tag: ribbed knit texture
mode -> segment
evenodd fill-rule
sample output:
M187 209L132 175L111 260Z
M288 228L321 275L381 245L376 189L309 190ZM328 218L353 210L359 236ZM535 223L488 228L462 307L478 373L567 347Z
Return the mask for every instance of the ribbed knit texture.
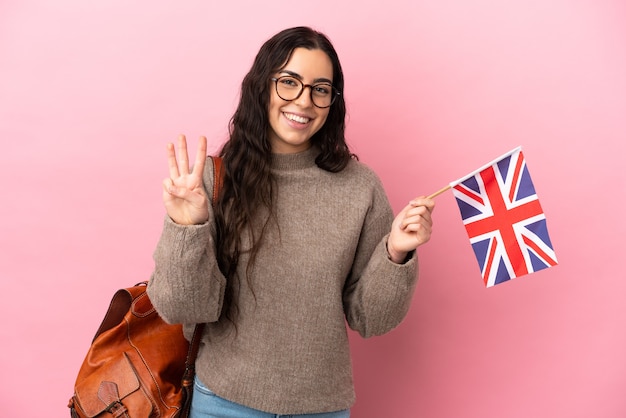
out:
M399 324L408 310L417 278L417 263L414 255L403 265L390 262L386 249L386 240L394 216L378 177L362 163L353 160L340 173L330 173L320 169L314 163L317 151L312 149L298 154L273 155L272 168L276 181L275 212L278 225L269 229L250 276L252 292L243 278L238 296L239 313L236 333L228 321L216 322L221 310L225 281L216 265L213 212L206 224L195 226L179 226L167 218L154 256L155 269L148 287L148 293L156 309L167 322L185 324L187 335L196 322L210 322L196 364L197 375L210 389L220 396L249 407L277 414L295 414L329 412L350 408L355 400L346 323L365 337L383 334ZM210 196L213 183L212 165L208 160L204 178ZM239 275L245 277L246 254L240 257Z

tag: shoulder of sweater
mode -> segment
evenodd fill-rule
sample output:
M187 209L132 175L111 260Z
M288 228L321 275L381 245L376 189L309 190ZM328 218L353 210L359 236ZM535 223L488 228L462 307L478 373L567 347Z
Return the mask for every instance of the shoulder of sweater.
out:
M364 163L355 159L351 159L347 166L340 172L338 174L342 173L347 176L354 177L361 179L366 182L370 183L374 182L376 183L380 183L380 179L377 173L370 167Z
M349 195L353 197L358 195L368 199L378 200L380 198L386 197L386 193L383 183L374 170L365 164L357 160L351 160L343 170L335 173L326 172L316 181L325 181L326 187L330 189L342 190L344 192L349 191Z

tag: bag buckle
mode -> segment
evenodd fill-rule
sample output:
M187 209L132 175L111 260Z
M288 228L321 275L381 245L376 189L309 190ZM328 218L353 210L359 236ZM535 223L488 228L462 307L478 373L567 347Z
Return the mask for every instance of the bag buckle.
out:
M114 417L117 418L125 417L129 416L127 414L128 410L127 409L121 401L117 400L113 402L104 410L109 413Z

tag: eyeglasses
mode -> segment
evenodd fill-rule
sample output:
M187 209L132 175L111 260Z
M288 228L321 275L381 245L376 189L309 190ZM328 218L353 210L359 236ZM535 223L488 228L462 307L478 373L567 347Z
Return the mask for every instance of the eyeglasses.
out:
M298 99L302 94L306 87L310 87L310 96L314 105L319 108L327 108L331 106L335 100L341 93L329 83L323 82L312 85L308 84L303 84L299 79L292 76L282 76L277 78L271 78L271 80L275 82L276 88L276 92L281 99L287 101L292 101Z

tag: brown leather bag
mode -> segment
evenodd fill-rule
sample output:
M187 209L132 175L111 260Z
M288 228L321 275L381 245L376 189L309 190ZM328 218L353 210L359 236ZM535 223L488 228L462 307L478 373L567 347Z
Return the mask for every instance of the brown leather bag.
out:
M170 325L163 321L153 307L146 292L146 281L132 287L118 290L113 297L107 312L94 338L79 372L69 406L72 418L114 417L119 418L183 418L188 416L191 403L192 387L195 371L195 360L205 324L196 325L191 343L184 338L181 325ZM212 202L216 201L221 178L221 159L214 157L215 181Z

